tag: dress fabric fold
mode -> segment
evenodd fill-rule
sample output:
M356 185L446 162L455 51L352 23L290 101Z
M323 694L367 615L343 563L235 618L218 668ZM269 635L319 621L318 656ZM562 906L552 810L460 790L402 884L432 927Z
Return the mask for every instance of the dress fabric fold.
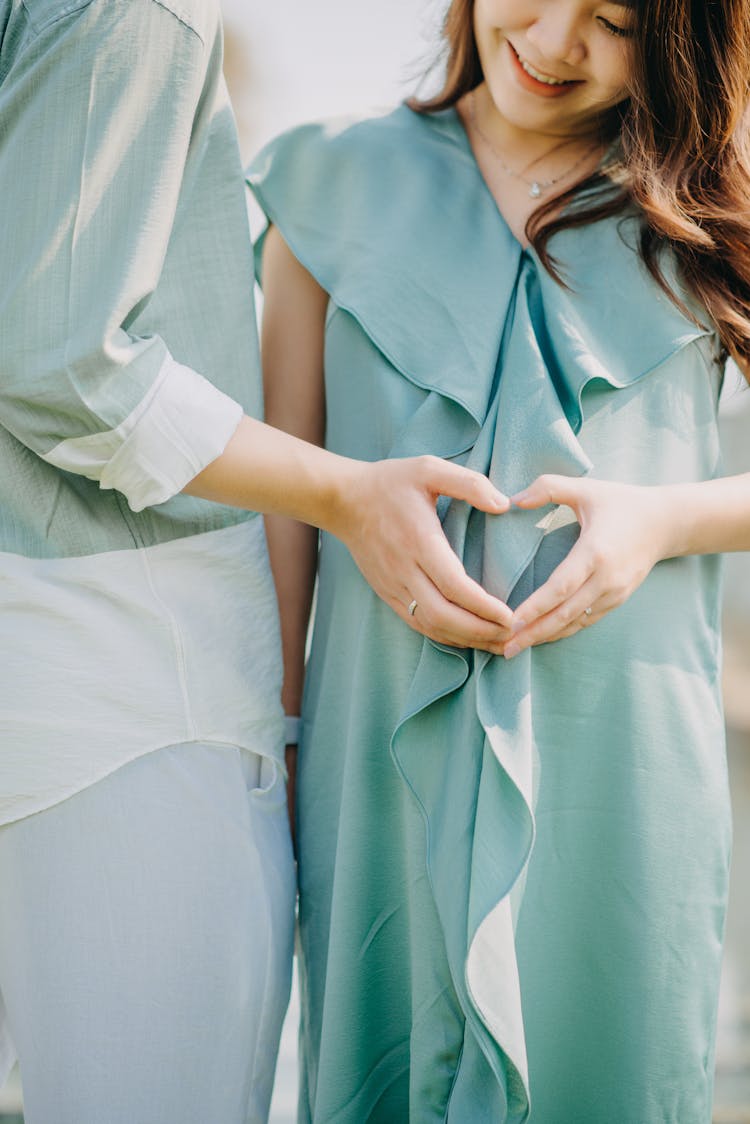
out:
M303 1067L299 1120L343 1124L404 1121L458 1124L707 1124L711 1115L713 1053L730 835L719 674L719 564L713 556L661 562L629 602L587 631L509 660L433 644L408 629L368 588L344 547L322 536L317 613L307 676L298 788ZM301 127L274 141L255 159L247 178L266 215L330 296L325 346L328 448L368 459L434 453L484 472L509 495L546 472L647 484L709 479L720 470L716 416L723 366L714 331L687 317L652 281L636 254L637 218L629 215L556 236L552 248L569 284L564 288L514 239L485 186L455 111L422 117L403 107L381 117ZM473 577L514 606L545 580L576 540L578 525L564 508L491 517L443 499L439 508L449 540Z

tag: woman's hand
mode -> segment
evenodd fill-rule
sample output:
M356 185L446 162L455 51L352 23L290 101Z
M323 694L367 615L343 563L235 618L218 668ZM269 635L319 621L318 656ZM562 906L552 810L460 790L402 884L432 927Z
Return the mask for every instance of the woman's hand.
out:
M525 648L571 636L585 627L590 627L629 598L660 559L669 556L668 529L674 513L669 488L635 486L588 479L546 475L538 478L528 489L512 498L512 502L522 509L534 509L550 504L564 505L572 509L581 527L580 536L567 557L541 586L514 611L513 640L505 648L504 655L510 659Z
M482 511L498 515L508 511L510 504L483 475L432 456L369 463L350 462L357 474L340 493L341 513L332 530L347 545L363 575L376 592L410 628L446 645L480 648L501 654L510 634L512 614L507 605L493 597L468 576L446 538L435 509L440 494L463 500Z

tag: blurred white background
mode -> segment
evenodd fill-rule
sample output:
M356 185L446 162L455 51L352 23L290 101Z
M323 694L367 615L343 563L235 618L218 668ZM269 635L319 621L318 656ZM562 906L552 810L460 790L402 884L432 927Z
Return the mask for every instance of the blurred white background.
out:
M441 0L382 0L366 3L361 0L278 0L271 4L262 0L222 0L228 47L226 67L240 131L243 154L247 157L270 136L300 121L393 104L412 91L427 62L434 54L443 6Z

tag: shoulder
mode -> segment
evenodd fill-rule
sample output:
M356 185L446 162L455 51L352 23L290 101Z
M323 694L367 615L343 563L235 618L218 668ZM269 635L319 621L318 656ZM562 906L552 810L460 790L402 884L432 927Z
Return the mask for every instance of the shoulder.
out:
M403 104L377 115L350 116L305 124L286 131L266 145L253 160L247 170L248 183L255 191L270 175L295 173L303 178L308 188L319 177L325 178L330 186L342 186L374 173L380 182L404 166L399 158L407 152L411 162L416 153L440 135L442 123L438 118L419 115Z

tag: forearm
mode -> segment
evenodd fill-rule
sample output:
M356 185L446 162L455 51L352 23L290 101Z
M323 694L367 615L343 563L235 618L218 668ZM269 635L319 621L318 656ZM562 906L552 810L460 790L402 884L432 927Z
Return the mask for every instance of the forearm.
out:
M271 565L279 604L284 671L282 702L286 715L300 715L304 680L306 642L312 603L318 552L317 533L313 528L281 516L266 516L266 527Z
M665 541L663 557L673 557L691 554L705 554L742 551L750 551L750 472L742 475L693 484L670 485L663 488Z
M293 256L275 227L270 228L264 243L264 304L262 346L266 416L271 426L244 417L224 452L198 474L184 489L193 495L269 514L270 545L279 594L287 669L283 699L288 713L295 712L301 696L305 642L316 559L315 533L274 518L284 516L324 529L341 539L371 587L408 626L440 642L458 646L495 647L507 633L511 611L468 577L444 536L435 507L439 496L445 494L496 515L507 510L508 504L485 476L432 456L364 462L336 455L320 447L325 433L324 334L329 295Z
M245 416L222 454L193 479L183 490L187 493L217 502L269 514L283 515L340 535L342 520L346 520L344 498L351 502L363 464L331 453L261 422Z

